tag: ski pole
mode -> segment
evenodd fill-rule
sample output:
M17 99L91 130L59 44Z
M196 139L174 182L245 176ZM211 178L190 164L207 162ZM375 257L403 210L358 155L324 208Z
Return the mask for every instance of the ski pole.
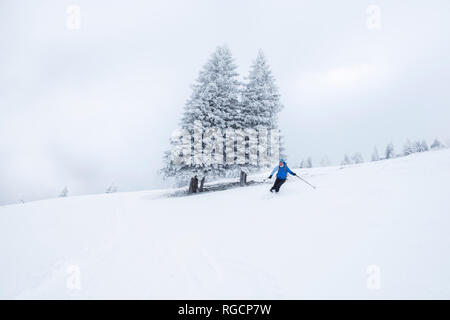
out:
M309 182L297 175L294 175L309 185L313 188L315 189L317 188L313 185L309 183Z

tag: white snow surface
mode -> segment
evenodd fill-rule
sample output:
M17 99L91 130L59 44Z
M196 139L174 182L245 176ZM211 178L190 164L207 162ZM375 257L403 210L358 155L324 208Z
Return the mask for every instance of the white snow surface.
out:
M268 192L271 183L183 197L167 197L168 190L105 194L53 199L0 207L0 298L38 299L117 299L121 298L156 299L164 298L185 299L307 299L314 298L347 299L450 298L450 149L350 166L294 170L317 186L316 191L292 176L278 194L273 195ZM372 265L379 267L379 287L368 286L374 275L367 270ZM73 288L73 277L79 279L80 288ZM73 265L81 272L73 273Z

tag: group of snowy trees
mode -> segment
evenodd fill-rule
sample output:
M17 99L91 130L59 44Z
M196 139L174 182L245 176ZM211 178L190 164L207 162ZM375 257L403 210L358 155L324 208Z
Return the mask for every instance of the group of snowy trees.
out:
M429 148L428 144L425 139L417 140L412 142L408 138L403 148L403 152L401 154L397 154L394 147L394 143L389 143L386 147L383 154L380 155L377 147L375 146L371 155L371 161L377 161L385 159L389 159L401 156L406 156L414 153L440 149L447 148L447 145L436 138L433 142ZM359 151L351 155L345 154L343 159L340 164L345 165L357 164L365 162L363 155ZM309 157L300 161L299 168L313 168L313 163L311 157ZM327 156L324 156L320 162L320 167L326 167L331 165L331 162Z
M216 49L201 70L195 83L192 87L193 91L185 106L179 129L183 134L176 132L170 140L171 149L164 154L164 166L161 171L164 177L174 177L180 186L188 182L200 179L201 183L200 192L206 176L210 178L223 177L237 177L243 172L248 172L260 169L265 164L247 160L251 155L249 151L245 151L245 161L237 161L236 157L220 162L202 161L205 154L219 158L225 158L240 145L250 146L255 144L258 148L258 158L264 152L273 153L274 150L259 149L262 143L270 139L280 139L278 133L277 114L282 109L279 92L262 50L258 53L257 57L250 69L249 75L245 84L239 80L236 65L229 49L224 45ZM179 153L187 153L194 161L180 162L174 161L173 151L181 146ZM249 141L250 136L244 133L251 130L258 131L257 141Z
M414 153L425 152L430 150L435 150L440 149L448 147L438 139L436 137L430 147L425 139L413 141L407 139L403 147L402 153L398 154L395 153L394 145L391 143L386 147L385 154L385 159L388 159L400 156L406 156L410 155ZM375 159L374 158L371 160L378 160L381 158Z
M106 189L105 193L113 193L117 192L118 188L116 184L114 182ZM69 191L68 186L65 186L61 191L59 195L59 197L63 198L68 197L69 193Z
M302 159L299 165L299 168L310 168L314 167L312 158L310 156L305 159ZM322 167L326 167L331 165L332 164L329 158L326 155L320 160L319 165Z
M448 147L446 145L436 138L435 138L430 148L427 143L426 140L419 140L412 142L408 139L407 140L403 148L403 155L406 156L415 153L429 151L430 149L435 150L444 148Z
M429 149L428 143L424 140L420 141L417 141L411 142L408 138L403 148L403 155L405 156L409 155L413 153L422 152L428 151Z
M374 147L371 157L371 161L376 161L384 159L389 159L401 156L407 156L414 153L421 152L429 151L430 149L434 150L448 147L446 145L436 138L431 145L431 147L429 147L425 139L417 140L412 142L408 138L403 147L403 151L401 154L397 154L394 147L393 143L389 143L386 147L383 156L380 156L377 147ZM341 163L341 165L357 164L365 161L360 153L356 153L350 157L347 155L344 156L344 159Z
M302 159L300 163L299 168L312 168L313 166L312 158L310 157L309 157L305 159Z
M345 165L363 163L364 161L364 159L361 153L357 152L358 153L355 153L350 157L346 154L345 153L344 158L342 162L341 161L341 165Z

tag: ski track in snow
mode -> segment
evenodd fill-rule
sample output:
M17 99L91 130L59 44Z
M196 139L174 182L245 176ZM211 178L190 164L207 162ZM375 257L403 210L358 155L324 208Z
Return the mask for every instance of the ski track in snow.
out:
M113 298L136 298L141 299L164 298L188 299L239 298L246 299L345 298L450 298L450 257L446 254L450 246L450 206L448 198L450 183L450 150L440 150L384 161L341 167L297 169L297 173L318 187L314 190L299 179L292 177L282 186L279 194L268 193L274 179L258 185L185 197L167 197L173 190L145 191L53 199L0 207L0 298L48 299ZM380 290L370 290L367 286L369 264L380 267ZM66 268L74 265L80 268L80 289L68 289L67 283L70 276ZM251 178L261 181L268 173L262 173Z

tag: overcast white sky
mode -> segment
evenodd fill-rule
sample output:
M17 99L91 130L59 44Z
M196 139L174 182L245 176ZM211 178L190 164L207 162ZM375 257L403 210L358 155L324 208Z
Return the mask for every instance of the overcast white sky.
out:
M0 0L0 204L5 204L57 196L66 184L72 195L103 192L113 180L121 191L149 189L163 186L157 172L171 132L177 127L184 103L190 94L190 87L201 68L217 45L228 44L244 77L259 48L263 49L279 86L285 108L279 116L291 165L296 166L302 157L311 156L316 164L326 154L335 163L340 163L345 153L362 152L367 160L375 144L382 151L391 140L399 151L406 138L450 139L450 41L450 4L449 0L405 1L396 0L374 1L353 0L335 1L245 1L181 0L177 1L99 0L64 1L60 0ZM78 31L67 28L67 6L77 4L81 10L81 27ZM381 10L381 29L367 28L368 5L377 5Z

